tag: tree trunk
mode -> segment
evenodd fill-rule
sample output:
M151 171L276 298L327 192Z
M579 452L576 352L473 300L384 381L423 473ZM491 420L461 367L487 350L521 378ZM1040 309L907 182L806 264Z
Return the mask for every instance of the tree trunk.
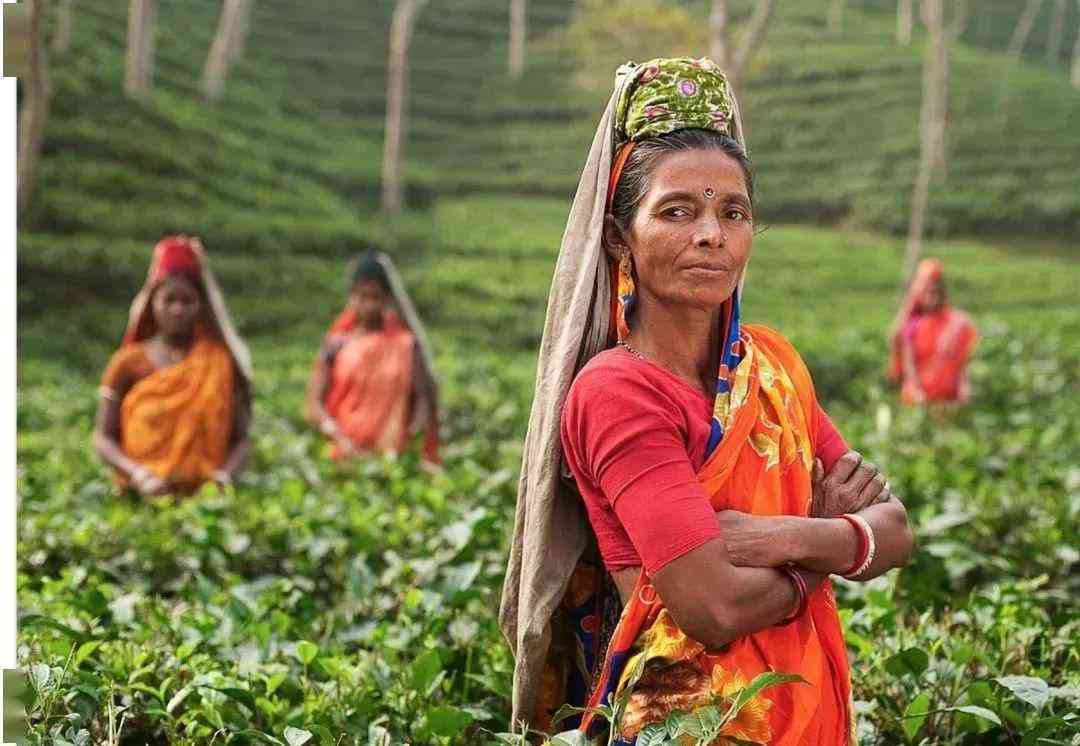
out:
M1048 31L1048 37L1046 54L1048 64L1055 67L1060 64L1064 38L1067 5L1065 0L1055 0L1051 19Z
M43 0L30 0L29 53L27 74L24 81L23 109L20 115L18 131L17 192L17 212L23 215L30 205L49 109L51 91L48 78L46 54L42 40L41 22Z
M763 40L775 7L775 0L757 0L746 30L743 35L729 67L729 77L734 85L739 81L750 59Z
M709 57L722 69L727 71L728 67L729 29L728 30L727 0L712 0L709 22L710 35L709 42Z
M1080 29L1078 29L1076 41L1074 45L1072 55L1071 78L1071 82L1074 88L1080 91ZM1080 0L1078 0L1078 8L1080 8Z
M59 56L66 54L70 47L73 30L73 7L76 0L61 0L57 10L56 27L52 43L52 51Z
M223 93L230 65L239 55L243 47L247 24L246 20L250 12L251 0L225 0L220 14L218 26L203 72L203 87L206 98L211 101L218 100Z
M964 32L968 24L969 14L968 0L954 0L953 4L953 14L949 26L949 35L954 39L958 39Z
M947 99L947 71L948 49L942 10L942 0L922 0L922 18L927 27L929 37L924 57L923 85L920 134L920 160L912 195L909 227L904 259L902 285L906 286L916 265L921 251L930 186L935 166L941 152L945 133L945 118L944 103Z
M157 0L131 0L128 21L125 82L124 89L129 96L138 97L146 93L150 87L154 57L154 36Z
M526 0L510 0L510 17L508 67L511 77L518 80L524 72L526 57Z
M844 0L831 0L827 18L829 32L836 35L842 31L843 23L843 19L845 4Z
M1009 44L1007 54L1010 59L1010 64L1014 66L1020 57L1032 30L1042 4L1042 0L1028 0L1015 28Z
M382 171L382 208L385 213L394 214L400 212L403 202L403 188L401 176L401 165L405 131L407 103L408 50L416 14L426 0L397 0L393 13L390 32L387 79L386 114Z
M914 0L899 0L897 8L897 43L905 47L911 43L913 28L914 17L913 6Z

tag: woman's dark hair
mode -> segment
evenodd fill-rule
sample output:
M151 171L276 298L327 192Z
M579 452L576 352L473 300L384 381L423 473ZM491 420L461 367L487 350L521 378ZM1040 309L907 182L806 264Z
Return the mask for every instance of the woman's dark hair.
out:
M684 129L647 139L637 143L628 158L615 188L611 211L617 224L625 230L629 227L640 203L649 188L652 175L660 159L669 153L697 149L722 151L735 159L743 170L748 196L753 205L753 177L749 158L742 146L732 137L715 131L702 129Z
M356 259L354 266L352 280L352 286L363 281L376 281L385 291L390 292L390 282L385 269L374 252L370 252Z

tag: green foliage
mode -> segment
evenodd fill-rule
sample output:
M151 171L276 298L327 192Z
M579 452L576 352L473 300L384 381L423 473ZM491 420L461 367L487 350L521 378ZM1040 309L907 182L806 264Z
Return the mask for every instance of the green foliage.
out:
M706 47L705 26L685 8L666 0L586 0L578 4L572 22L565 32L567 45L578 61L576 81L599 96L609 95L614 77L613 60L641 62L661 56L701 56L701 50Z

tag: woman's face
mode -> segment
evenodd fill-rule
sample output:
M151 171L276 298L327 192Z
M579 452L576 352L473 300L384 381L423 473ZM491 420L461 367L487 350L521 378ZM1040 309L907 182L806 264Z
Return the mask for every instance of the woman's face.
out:
M944 281L939 278L929 283L923 296L921 305L924 311L934 311L941 307L945 302L945 292Z
M166 335L190 335L193 331L202 309L202 300L198 289L191 279L181 275L172 275L164 279L153 294L152 307L154 319L159 329Z
M360 324L365 327L371 328L381 325L387 301L387 293L376 280L361 280L354 285L350 295L350 302L357 313Z
M640 302L659 302L709 309L718 308L735 290L749 257L753 236L751 206L743 170L738 161L722 151L701 149L675 152L663 156L653 171L648 190L638 207L629 230L621 235L632 256Z

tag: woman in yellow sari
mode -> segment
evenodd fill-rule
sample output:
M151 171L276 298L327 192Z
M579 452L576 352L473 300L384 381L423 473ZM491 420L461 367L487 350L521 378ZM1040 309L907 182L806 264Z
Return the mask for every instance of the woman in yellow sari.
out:
M853 717L847 654L829 576L840 575L862 582L907 562L913 544L904 509L879 474L847 449L818 404L809 372L793 346L775 330L740 322L740 300L753 238L753 189L737 104L725 76L709 60L663 59L622 68L580 181L553 280L519 488L516 522L500 617L515 654L514 719L546 730L562 702L594 708L576 725L591 736L613 727L614 743L656 742L673 712L705 713L766 671L797 675L803 683L785 683L757 694L709 740L709 744L851 744ZM594 713L600 705L615 706L610 726Z
M190 494L207 482L231 483L245 463L250 447L248 434L252 375L249 353L233 326L219 288L208 268L199 239L176 234L162 239L155 247L147 281L133 302L121 348L113 355L103 375L93 441L98 456L115 471L117 483L143 495Z
M363 455L401 454L413 436L423 433L421 456L425 465L435 468L439 463L437 388L430 350L420 320L388 255L373 253L356 259L347 305L328 330L313 370L307 396L307 419L331 441L331 458L342 459Z

